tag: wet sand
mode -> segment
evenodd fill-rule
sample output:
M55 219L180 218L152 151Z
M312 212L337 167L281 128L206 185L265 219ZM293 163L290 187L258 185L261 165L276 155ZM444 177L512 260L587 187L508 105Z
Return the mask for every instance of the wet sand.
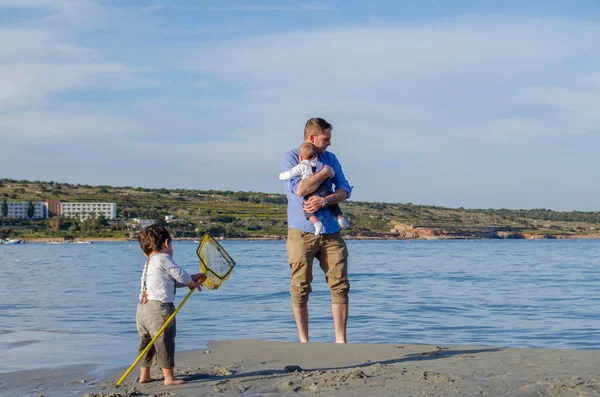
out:
M121 387L115 387L115 383L127 368L123 368L96 382L84 378L72 368L63 371L55 369L51 375L32 377L31 371L15 373L10 378L0 374L0 395L19 384L31 387L45 380L50 383L35 390L41 396L65 396L79 384L88 387L84 394L89 397L146 395L151 396L266 396L270 395L285 396L449 396L453 395L476 396L600 396L600 350L566 350L546 349L436 346L392 344L354 344L342 345L318 343L307 344L250 340L214 341L207 350L186 351L177 354L176 376L188 382L182 386L163 387L159 368L152 368L153 383L141 384L135 383L140 371L134 370ZM25 387L19 387L23 395L29 395Z

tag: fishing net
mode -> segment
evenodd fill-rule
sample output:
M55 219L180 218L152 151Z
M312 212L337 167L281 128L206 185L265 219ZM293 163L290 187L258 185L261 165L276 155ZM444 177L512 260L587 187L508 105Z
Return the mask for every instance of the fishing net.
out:
M210 234L206 233L203 237L197 249L197 254L200 260L200 269L202 273L206 274L207 278L202 284L206 289L217 289L229 276L236 263L221 246Z

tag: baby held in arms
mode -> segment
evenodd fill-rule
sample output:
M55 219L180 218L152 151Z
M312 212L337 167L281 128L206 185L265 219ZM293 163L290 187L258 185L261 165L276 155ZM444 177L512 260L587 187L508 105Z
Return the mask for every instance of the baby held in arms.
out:
M305 179L313 175L314 173L323 168L323 164L318 159L318 153L316 148L312 143L305 142L300 147L298 152L299 164L295 166L291 169L281 173L278 178L283 181L297 177ZM336 218L340 227L343 228L349 227L349 223L345 219L339 205L333 204L327 207ZM317 217L315 213L305 213L306 218L314 224L315 228L315 235L319 235L324 233L323 223ZM324 197L331 193L327 188L322 184L316 191L308 195L304 196L305 200L311 196L316 195Z

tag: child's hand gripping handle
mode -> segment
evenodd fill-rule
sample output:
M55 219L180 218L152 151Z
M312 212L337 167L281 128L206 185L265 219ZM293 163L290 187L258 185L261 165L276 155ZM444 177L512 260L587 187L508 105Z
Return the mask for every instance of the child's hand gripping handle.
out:
M192 282L187 286L192 290L196 288L200 291L202 290L201 285L207 278L207 276L206 275L202 273L198 273L198 274L191 275L192 281Z

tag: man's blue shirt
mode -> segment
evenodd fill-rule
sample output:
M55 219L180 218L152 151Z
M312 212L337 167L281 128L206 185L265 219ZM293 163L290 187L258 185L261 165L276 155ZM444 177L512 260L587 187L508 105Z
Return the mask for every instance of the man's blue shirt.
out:
M296 177L289 180L283 181L288 203L288 228L294 228L306 232L314 233L314 227L313 223L306 219L303 209L303 197L297 197L296 192L301 179L300 177ZM319 161L329 166L335 171L335 175L333 179L328 178L324 182L332 192L334 191L332 187L341 188L346 191L348 199L351 196L352 188L346 179L341 166L336 156L332 153L326 151L318 156ZM340 229L336 219L327 208L316 211L317 218L324 224L325 234L338 233ZM298 150L296 149L285 153L281 162L280 171L282 172L291 169L299 163Z

